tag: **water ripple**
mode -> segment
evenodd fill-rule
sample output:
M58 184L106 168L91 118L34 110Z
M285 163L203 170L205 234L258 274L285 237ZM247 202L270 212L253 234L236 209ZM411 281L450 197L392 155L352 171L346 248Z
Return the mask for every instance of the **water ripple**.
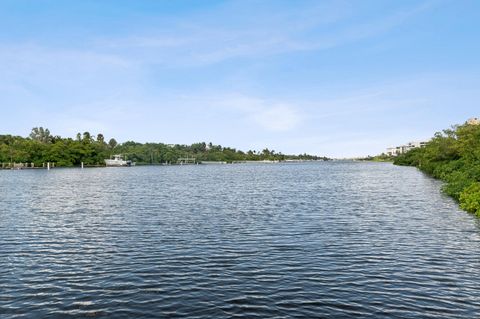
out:
M309 164L138 167L127 169L59 169L48 171L0 171L0 318L7 318L266 318L474 318L480 316L480 221L458 209L457 205L439 192L440 184L411 168L379 163L332 163Z

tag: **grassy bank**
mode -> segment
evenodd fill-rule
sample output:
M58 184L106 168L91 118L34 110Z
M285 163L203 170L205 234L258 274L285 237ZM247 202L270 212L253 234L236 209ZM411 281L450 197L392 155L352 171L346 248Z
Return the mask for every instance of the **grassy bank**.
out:
M401 165L414 166L429 175L445 182L443 191L459 202L461 208L480 217L480 125L473 125L466 124L462 125L456 125L451 128L435 134L425 147L412 150L395 158L394 164Z

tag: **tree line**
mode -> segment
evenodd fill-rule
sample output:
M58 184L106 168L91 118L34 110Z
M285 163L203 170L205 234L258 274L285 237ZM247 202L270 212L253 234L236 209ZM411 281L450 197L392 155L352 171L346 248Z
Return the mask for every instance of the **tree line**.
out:
M418 167L422 171L433 177L444 181L443 191L459 202L462 209L475 214L480 217L480 125L468 124L466 123L462 125L456 125L449 129L444 130L435 134L425 147L413 149L406 153L398 156L394 159L394 164L399 165L405 165Z
M280 161L289 159L298 160L328 160L328 158L305 154L295 155L286 155L266 148L261 151L250 150L246 152L232 148L203 142L187 145L156 143L141 143L130 141L120 144L113 138L106 140L103 134L92 135L88 132L78 133L75 138L67 138L52 135L49 130L41 127L32 128L30 135L26 137L7 135L0 135L0 163L34 163L36 167L50 161L58 166L68 167L80 165L83 161L84 165L104 165L104 159L109 158L115 154L122 154L131 160L140 164L157 164L168 163L175 164L181 158L195 158L197 162L206 161L221 161L226 162L245 161L276 160Z

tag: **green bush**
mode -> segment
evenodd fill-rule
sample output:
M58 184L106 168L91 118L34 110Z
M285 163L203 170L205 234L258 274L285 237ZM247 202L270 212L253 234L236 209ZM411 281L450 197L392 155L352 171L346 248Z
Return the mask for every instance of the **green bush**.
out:
M459 201L461 208L480 217L480 125L456 125L451 128L438 133L429 141L425 147L414 149L395 158L394 164L415 166L425 173L433 177L444 181L443 191L450 196Z
M460 195L460 207L465 210L472 213L477 214L475 215L480 216L480 183L475 182L463 190Z
M459 202L460 195L464 189L471 185L474 180L471 179L468 173L462 170L458 170L452 172L443 174L442 178L440 178L446 182L441 189L448 195L452 197Z

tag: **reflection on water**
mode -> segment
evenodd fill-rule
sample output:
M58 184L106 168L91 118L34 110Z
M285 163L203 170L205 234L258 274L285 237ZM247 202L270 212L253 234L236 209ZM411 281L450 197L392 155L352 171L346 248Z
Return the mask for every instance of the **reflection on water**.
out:
M454 202L439 193L440 184L414 169L379 163L348 163L330 162L299 164L146 167L89 169L59 169L48 171L0 171L0 312L2 318L21 316L34 318L97 317L131 318L172 317L209 318L320 317L474 318L480 316L480 227L477 219L459 210Z

